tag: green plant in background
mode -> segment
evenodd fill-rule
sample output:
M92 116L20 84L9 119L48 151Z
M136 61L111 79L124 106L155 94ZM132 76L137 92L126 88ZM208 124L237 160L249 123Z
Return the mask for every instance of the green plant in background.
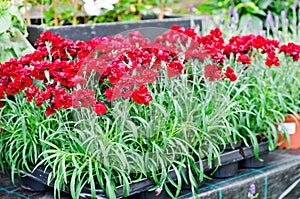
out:
M45 22L48 25L56 25L54 26L61 25L68 25L72 24L75 25L78 23L76 17L77 16L81 14L83 16L83 12L78 9L79 7L78 3L75 2L77 1L69 0L59 0L61 1L56 1L48 2L50 6L51 7L43 12L44 16ZM47 5L46 2L42 2Z
M209 0L204 3L199 5L198 8L200 14L207 14L211 15L213 14L217 14L221 15L223 12L231 14L234 13L234 15L239 16L239 22L241 27L249 26L250 25L256 30L260 28L260 23L266 30L266 28L274 25L270 25L268 20L265 20L267 15L280 16L282 15L282 11L285 10L284 19L292 22L296 15L296 11L299 7L299 3L298 0L290 0L286 1L274 0L266 0L262 1L258 0L253 1L249 0L235 1L237 0L227 0L223 1L219 0L213 1L214 0Z
M114 9L106 11L105 11L103 15L92 17L92 23L110 22L119 21L133 21L140 20L141 18L140 14L142 10L146 9L145 5L139 0L120 0L118 3L114 4Z
M252 85L242 92L237 101L242 110L248 110L245 112L241 112L236 116L239 120L232 122L239 125L235 128L245 136L253 135L253 131L259 137L264 137L268 139L270 148L272 150L277 147L278 131L276 125L284 121L286 114L291 114L296 115L300 112L299 105L300 96L297 88L299 84L299 61L295 61L291 55L279 55L280 61L280 67L264 68L265 63L261 61L268 55L256 56L253 63L240 78L246 83ZM211 17L204 26L203 33L215 26L228 31L223 31L225 39L234 35L253 34L267 35L270 38L277 39L285 43L292 42L299 43L299 38L300 32L297 24L300 24L299 18L296 13L297 0L292 7L293 15L292 20L287 20L285 10L280 18L269 14L266 19L268 25L265 31L262 26L255 29L251 26L240 26L239 17L238 13L232 11L232 8L229 8L229 15ZM256 139L251 139L250 143L255 147L257 143ZM236 61L229 64L236 65ZM295 55L299 54L296 49ZM285 135L286 139L290 136Z
M32 52L33 50L32 46L26 40L23 35L26 31L26 27L23 19L21 15L16 7L12 5L11 1L7 0L2 0L4 1L0 1L0 25L1 23L0 30L0 62L4 62L8 60L13 57L19 57L24 54Z
M142 15L145 17L154 15L154 16L160 18L158 19L162 19L166 8L168 5L173 4L171 5L178 3L178 2L171 0L121 0L116 4L114 5L114 9L112 10L107 11L104 15L96 16L92 21L93 23L98 22L103 22L124 21L134 21L139 20L143 18Z
M163 15L167 6L179 2L168 0L123 0L108 2L101 0L93 1L95 0L85 0L81 1L77 0L64 0L60 1L56 0L27 0L23 2L25 3L18 5L19 9L21 8L25 10L25 14L26 20L29 26L31 24L30 13L30 9L33 7L39 8L41 13L39 14L42 16L41 20L41 24L47 26L70 25L70 24L74 25L82 23L91 23L89 24L97 23L121 21L133 21L140 20L144 17L141 16L153 15L160 18L163 18Z

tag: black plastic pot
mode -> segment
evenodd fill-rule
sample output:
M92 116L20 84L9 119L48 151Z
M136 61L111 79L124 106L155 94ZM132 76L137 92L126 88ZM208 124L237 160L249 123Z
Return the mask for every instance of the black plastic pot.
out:
M225 170L225 174L221 174L221 178L226 178L222 176L232 176L236 174L236 170L239 161L250 158L254 157L253 147L243 147L232 151L226 152L220 155L221 166ZM139 180L139 182L130 184L130 191L129 195L132 198L137 198L137 196L147 198L156 198L153 192L149 192L147 191L157 185L150 179L146 178ZM21 171L22 174L26 174L28 177L41 183L47 186L47 182L49 171L45 171L41 168L38 168L32 173ZM202 161L203 169L205 172L209 172L218 165L217 161L213 162L212 167L208 167L208 161L205 159L200 161ZM258 154L265 154L268 149L268 142L263 142L259 144L259 149ZM90 189L86 187L81 194L81 197L86 198L91 198L91 194ZM123 186L116 186L117 192L117 198L123 198ZM98 197L106 198L105 191L101 189L97 189L96 193ZM171 170L168 175L174 180L176 180L176 175L175 171ZM64 192L70 192L67 188ZM53 183L50 183L50 186L53 186ZM241 148L243 153L241 154ZM221 172L220 170L216 172ZM164 196L162 192L162 196Z
M230 151L235 150L241 147L241 141L239 141L235 143L234 142L233 146L229 144L226 144L225 149L224 151L227 152L225 151Z
M212 175L213 178L226 178L230 177L235 176L238 170L238 164L239 166L238 162L235 162L225 165L219 167Z
M262 153L259 157L263 160L261 161L255 157L254 157L240 161L239 163L239 167L242 168L260 168L266 166L268 162L268 155L269 153L267 152L263 154Z
M149 15L142 14L141 16L141 20L153 20L158 18L156 14L147 14Z
M20 178L20 183L23 188L32 191L46 191L50 189L53 187L53 183L51 183L49 187L47 184L48 176L49 176L50 170L45 170L45 168L41 166L37 168L31 173L24 171L20 170L20 172L22 175ZM35 167L31 165L30 167L33 171L34 168Z
M155 19L151 20L147 20L132 22L117 22L97 24L92 25L88 24L85 24L73 26L72 25L52 27L48 27L37 25L31 25L27 26L28 35L28 39L31 44L34 44L40 36L41 33L45 31L50 31L55 34L59 34L63 37L69 39L86 41L91 39L95 37L112 36L127 31L144 28L148 28L144 33L149 33L149 28L152 28L153 28L152 35L157 36L164 32L163 29L169 29L171 26L176 25L183 27L190 27L191 23L191 19L188 17L178 17L176 18L172 18L161 20ZM194 17L193 19L196 25L198 25L201 30L202 25L202 21L206 18L202 17ZM162 30L160 31L156 28L161 28Z
M50 190L50 187L39 181L28 176L24 176L26 177L20 177L20 183L21 187L27 190L38 192Z
M182 186L182 190L191 190L191 185L192 187L191 182L185 182L183 179ZM198 187L200 187L204 186L204 182L199 180L200 179L196 178L195 179L197 183ZM193 172L193 176L196 176L195 172ZM188 178L187 180L189 180Z

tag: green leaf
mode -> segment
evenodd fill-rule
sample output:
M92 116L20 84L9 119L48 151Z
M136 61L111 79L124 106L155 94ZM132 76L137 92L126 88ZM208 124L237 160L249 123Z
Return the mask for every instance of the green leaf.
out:
M11 19L11 15L9 13L5 13L2 15L0 15L0 34L7 31L12 25Z
M256 14L264 16L266 16L266 14L263 10L258 7L252 2L249 2L245 4L245 7L248 12L252 14Z
M15 16L17 20L20 24L20 25L23 29L24 25L24 21L23 18L21 14L16 6L11 6L9 9L9 13L14 16Z
M208 4L204 3L205 4L200 4L202 5L198 6L198 10L202 13L212 14L212 12L218 9L220 9L219 7L212 4Z
M260 9L265 9L274 1L272 0L261 0L263 1L258 1L258 7L262 8Z
M12 43L10 42L10 38L9 34L5 33L1 33L3 34L0 34L0 50L2 51L3 49L7 49L12 47Z
M44 14L44 18L47 23L51 21L52 20L54 15L54 11L53 8L50 8L50 9L43 12Z
M116 194L112 184L111 183L111 178L108 174L107 175L105 171L104 174L106 181L106 193L109 199L110 198L116 198Z
M248 31L252 31L250 32L254 34L259 34L261 30L261 28L259 24L263 23L262 22L258 17L250 15L243 15L240 20L239 28L240 27L241 29L245 29L244 28L248 30Z

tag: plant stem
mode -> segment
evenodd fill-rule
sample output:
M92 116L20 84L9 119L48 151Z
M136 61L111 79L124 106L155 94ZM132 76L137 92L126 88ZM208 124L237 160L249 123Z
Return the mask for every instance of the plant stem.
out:
M54 26L58 26L58 19L57 14L55 10L56 10L57 2L56 0L53 0L53 5L54 15L53 13L54 21Z
M25 13L25 17L26 19L27 25L31 25L31 21L29 16L27 0L24 0Z
M73 16L72 25L75 26L77 21L77 17L76 12L78 8L78 0L74 0L74 7L75 11L73 12Z
M140 21L142 17L141 16L140 6L142 5L142 0L138 0L137 6L138 8L138 17Z
M165 4L165 0L160 0L160 12L158 18L158 19L162 20L164 17L164 9L165 5L163 4Z
M41 24L44 24L44 13L43 15L44 10L43 12L44 6L44 0L42 0L42 3L40 4L41 8L40 7L41 17Z
M117 20L120 21L122 20L122 13L120 12L118 13L117 14ZM119 0L117 4L119 8L121 5L121 0Z

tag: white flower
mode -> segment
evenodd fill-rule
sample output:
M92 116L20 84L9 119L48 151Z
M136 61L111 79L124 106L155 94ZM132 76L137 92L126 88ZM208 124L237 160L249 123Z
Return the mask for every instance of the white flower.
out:
M103 11L100 9L113 10L114 8L114 4L118 3L118 0L83 0L84 4L83 6L84 10L87 14L88 15L92 16L95 15L99 15L103 14Z

